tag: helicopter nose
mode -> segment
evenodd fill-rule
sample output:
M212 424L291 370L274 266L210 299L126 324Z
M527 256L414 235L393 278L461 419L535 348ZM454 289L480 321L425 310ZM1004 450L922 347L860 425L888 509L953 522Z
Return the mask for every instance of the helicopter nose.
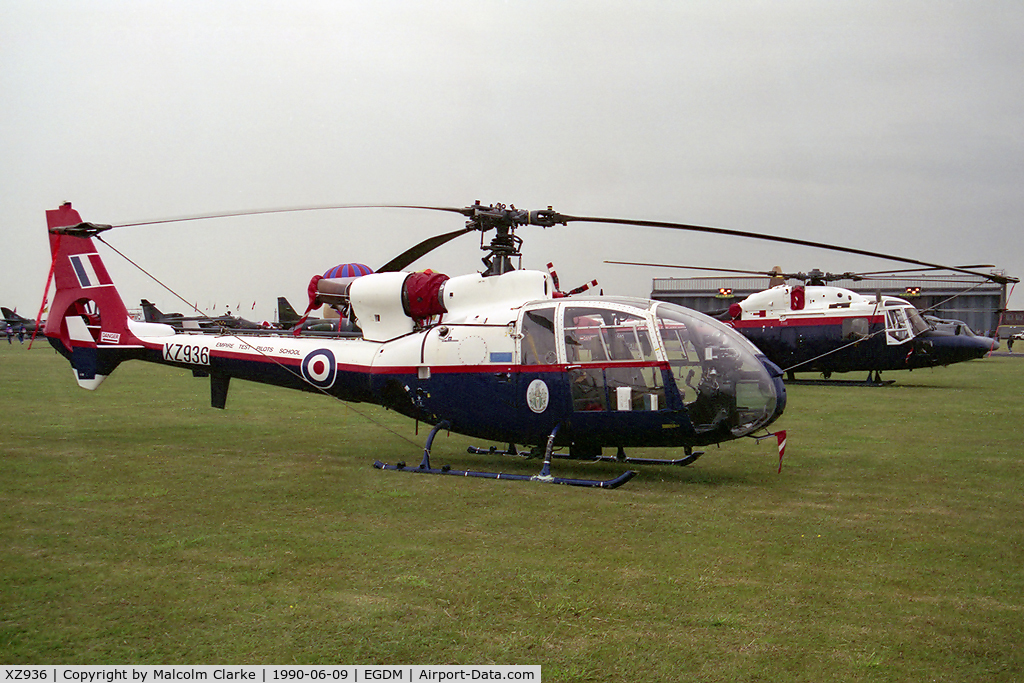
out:
M977 343L976 351L977 355L971 356L977 358L983 357L996 350L999 348L999 343L998 339L994 339L987 337L983 337L979 336L974 338Z
M942 365L982 358L999 348L999 341L987 337L958 335L943 337L938 337L932 340L933 350Z

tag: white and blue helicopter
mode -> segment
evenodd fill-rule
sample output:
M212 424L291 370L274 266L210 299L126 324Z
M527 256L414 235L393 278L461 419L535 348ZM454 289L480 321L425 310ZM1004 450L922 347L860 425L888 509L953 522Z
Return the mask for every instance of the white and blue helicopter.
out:
M132 321L96 247L102 233L116 226L85 223L69 203L47 213L55 289L44 336L70 361L80 386L94 390L122 361L139 360L174 366L210 380L212 407L224 408L232 378L329 395L344 401L375 403L432 426L420 465L373 463L377 468L421 473L530 480L570 485L615 488L636 475L632 469L611 480L563 478L551 475L552 458L617 460L629 464L690 464L702 454L694 449L743 437L766 438L787 404L781 370L739 332L708 316L668 303L636 298L560 294L551 273L514 268L522 241L514 229L528 225L551 226L581 221L692 230L801 243L797 240L684 224L572 216L550 210L531 211L477 203L466 208L397 206L393 208L445 210L467 217L465 228L426 239L370 274L344 278L315 278L310 287L311 305L330 304L349 321L338 334L310 336L281 331L177 330L165 324ZM435 468L430 462L431 445L440 429L504 444L471 452L544 457L541 472L535 476ZM460 235L494 230L483 272L457 276L403 270L425 254ZM631 458L625 448L666 447L683 449L679 459Z

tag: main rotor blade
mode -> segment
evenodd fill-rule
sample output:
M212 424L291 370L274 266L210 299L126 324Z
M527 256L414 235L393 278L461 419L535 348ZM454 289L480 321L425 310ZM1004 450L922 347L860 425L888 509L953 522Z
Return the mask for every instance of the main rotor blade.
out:
M916 265L931 269L947 270L984 278L1002 284L1020 281L1012 277L978 272L970 269L983 266L967 266L953 267L871 251L798 239L731 229L671 222L567 215L549 210L529 213L529 219L519 224L534 223L546 227L571 221L663 228L749 238L828 250ZM493 208L476 206L462 208L420 205L350 204L281 208L215 213L101 226L90 224L69 227L66 231L70 234L75 230L99 231L114 228L164 224L221 218L346 209L368 209L373 208L441 211L459 214L473 219L477 210ZM382 270L400 270L425 254L464 233L481 228L477 226L429 238L382 266Z
M780 272L722 268L658 263L632 262L605 260L605 263L631 266L685 269L699 271L709 271L732 274L762 276L773 278L798 279L807 278L808 274L802 273L797 274ZM822 273L823 278L827 280L835 280L850 279L862 281L882 281L894 279L899 279L898 274L905 273L916 273L939 270L935 268L916 268L897 270L835 274L829 273ZM947 283L975 284L971 281L952 279L952 274L943 278L940 282ZM988 264L957 266L957 268L993 267Z
M651 227L690 231L748 238L822 249L888 260L915 265L954 271L981 277L1002 284L1018 281L1014 278L977 272L967 269L947 266L914 259L865 250L800 239L756 233L731 229L670 222L599 217L592 217L557 214L557 219L561 222L583 222Z
M464 216L470 215L465 208L408 205L360 204L341 204L337 205L326 205L262 209L213 213L125 223L109 226L114 228L143 226L224 218L250 216L349 209L387 209L396 208L441 211L457 213Z
M720 272L724 273L784 278L785 279L811 279L805 272L797 274L767 271L759 271L736 269L729 269L709 267L654 263L630 262L606 260L604 263L635 266L685 269ZM849 279L860 281L881 282L895 278L870 274L856 273L844 273L840 274L822 273L823 279L830 281ZM940 281L944 284L977 284L976 281L959 280L946 278ZM932 268L923 268L897 272L916 272L924 270L936 270ZM889 271L878 271L881 273Z
M468 227L455 231L431 237L421 242L407 250L379 268L376 272L395 272L400 271L426 254L455 238L475 230L474 228ZM415 207L402 207L406 209Z
M251 210L205 214L120 224L111 226L103 226L104 229L164 224L222 218L336 210L349 209L406 209L440 211L455 213L465 216L472 216L472 209L421 205L344 204L338 205L311 206ZM402 253L377 270L377 272L386 272L399 271L426 254L460 235L473 231L473 228L464 228L459 230L429 238Z
M308 206L221 212L132 222L113 225L97 225L89 223L61 228L60 232L82 236L93 236L101 231L117 228L146 226L225 218L348 209L405 209L439 211L454 213L469 217L473 212L473 207L463 208L417 205L351 204ZM452 239L475 229L465 228L427 239L399 255L380 268L377 272L399 271L427 253L441 246Z
M945 268L940 268L930 267L928 268L900 269L896 270L887 270L875 271L860 273L863 275L883 275L909 273L939 270L945 270ZM976 264L972 265L962 265L956 266L956 268L965 269L988 268L994 268L993 264Z
M710 267L654 263L628 262L620 261L606 260L605 263L613 264L637 266L650 267L657 267L706 271L720 272L724 273L754 275L770 277L783 277L787 274L779 272L746 270L738 269L730 269Z

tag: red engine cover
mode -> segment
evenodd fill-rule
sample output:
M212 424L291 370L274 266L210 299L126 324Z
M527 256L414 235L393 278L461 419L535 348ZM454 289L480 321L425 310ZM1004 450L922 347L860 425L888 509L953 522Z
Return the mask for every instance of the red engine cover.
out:
M440 290L444 282L450 278L446 275L429 271L412 273L405 280L402 291L402 300L404 311L410 318L421 321L446 312L440 296Z
M805 288L802 286L794 286L791 291L791 310L802 310L805 305Z

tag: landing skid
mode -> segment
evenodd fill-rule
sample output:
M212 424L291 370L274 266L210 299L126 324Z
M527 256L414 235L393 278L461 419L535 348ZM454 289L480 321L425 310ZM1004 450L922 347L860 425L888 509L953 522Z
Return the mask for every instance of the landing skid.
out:
M787 379L784 384L788 385L821 386L853 386L874 387L889 386L895 384L895 380L890 380L872 379L871 378L864 380L848 380L826 379L795 379L791 380Z
M687 446L684 450L686 454L683 458L675 459L665 459L637 458L625 456L623 448L620 448L617 456L598 456L596 460L605 461L613 461L631 464L648 465L687 466L694 462L705 453L702 451L694 451Z
M631 464L648 465L687 466L694 462L703 455L703 451L694 451L688 447L683 450L686 454L683 458L671 459L635 458L624 455L624 450L620 447L616 456L610 456L598 455L588 459L592 461L615 462ZM485 449L473 446L468 447L467 451L472 454L529 457L533 456L534 452L518 450L515 445L510 443L506 449L500 449L494 446ZM570 459L571 456L556 454L552 457Z
M558 430L557 425L551 433L548 439L543 466L540 473L536 475L526 475L478 471L454 470L447 466L437 469L431 466L429 458L433 440L437 432L450 426L446 421L442 421L433 428L429 435L425 446L423 459L418 467L410 468L403 461L391 466L378 460L374 462L374 467L378 469L414 473L448 475L468 477L529 481L583 487L615 489L636 476L636 471L629 470L612 479L604 480L580 479L551 476L550 469L554 440ZM522 455L517 449L515 455ZM493 451L483 450L481 452L488 453Z

